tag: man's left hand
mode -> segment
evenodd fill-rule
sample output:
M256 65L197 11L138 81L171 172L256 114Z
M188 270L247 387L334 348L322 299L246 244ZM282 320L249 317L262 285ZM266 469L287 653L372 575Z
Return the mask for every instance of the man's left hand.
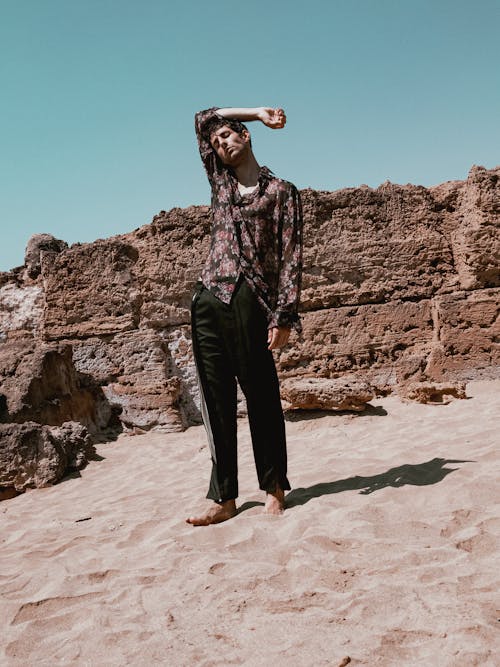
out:
M286 116L284 110L281 108L273 108L261 107L259 110L259 118L264 124L272 129L280 129L284 127L286 123Z
M272 350L286 345L288 341L291 329L290 327L273 327L268 330L268 349Z

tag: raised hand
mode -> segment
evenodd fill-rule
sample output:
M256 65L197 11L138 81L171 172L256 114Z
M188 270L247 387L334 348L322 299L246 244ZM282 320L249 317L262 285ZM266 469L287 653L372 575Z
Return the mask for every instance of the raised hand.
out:
M260 111L259 118L264 124L272 129L280 129L284 127L286 123L286 116L284 110L281 108L270 108L262 107Z

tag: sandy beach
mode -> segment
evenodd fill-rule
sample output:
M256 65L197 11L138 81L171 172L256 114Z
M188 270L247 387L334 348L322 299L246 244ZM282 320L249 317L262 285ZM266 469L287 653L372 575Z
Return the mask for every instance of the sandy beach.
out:
M203 507L209 471L209 456L203 426L192 427L183 433L128 436L95 447L100 458L53 487L31 491L0 504L0 588L3 625L0 650L1 666L173 666L276 665L337 667L347 655L353 665L433 665L437 667L495 666L500 664L499 445L500 382L469 382L468 399L438 406L403 402L394 396L373 400L365 414L304 413L288 415L289 478L293 488L287 498L288 508L282 517L262 515L263 492L258 491L246 419L239 422L240 512L234 519L216 526L194 528L184 518Z

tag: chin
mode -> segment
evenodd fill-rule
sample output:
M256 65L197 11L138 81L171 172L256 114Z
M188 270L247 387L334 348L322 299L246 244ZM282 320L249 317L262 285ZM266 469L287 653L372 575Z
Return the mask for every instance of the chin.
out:
M233 156L237 158L235 159L231 156L223 160L223 164L227 165L228 166L234 167L238 165L240 161L236 156Z

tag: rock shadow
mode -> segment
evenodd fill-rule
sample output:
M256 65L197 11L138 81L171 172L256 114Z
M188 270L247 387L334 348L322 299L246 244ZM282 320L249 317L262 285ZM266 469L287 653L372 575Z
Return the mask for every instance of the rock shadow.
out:
M365 409L361 412L345 410L306 410L302 409L298 410L289 410L284 412L285 421L294 422L319 419L326 416L347 416L355 417L378 416L387 416L388 412L381 406L374 406L370 404L367 404Z
M120 415L123 409L121 405L109 401L103 390L102 386L98 385L90 374L87 373L77 372L77 376L80 387L88 390L91 394L93 400L87 413L83 418L77 416L75 420L83 424L88 430L91 436L93 445L116 441L119 436L124 430L123 424L120 419ZM89 456L89 460L101 460L95 451L93 455Z

